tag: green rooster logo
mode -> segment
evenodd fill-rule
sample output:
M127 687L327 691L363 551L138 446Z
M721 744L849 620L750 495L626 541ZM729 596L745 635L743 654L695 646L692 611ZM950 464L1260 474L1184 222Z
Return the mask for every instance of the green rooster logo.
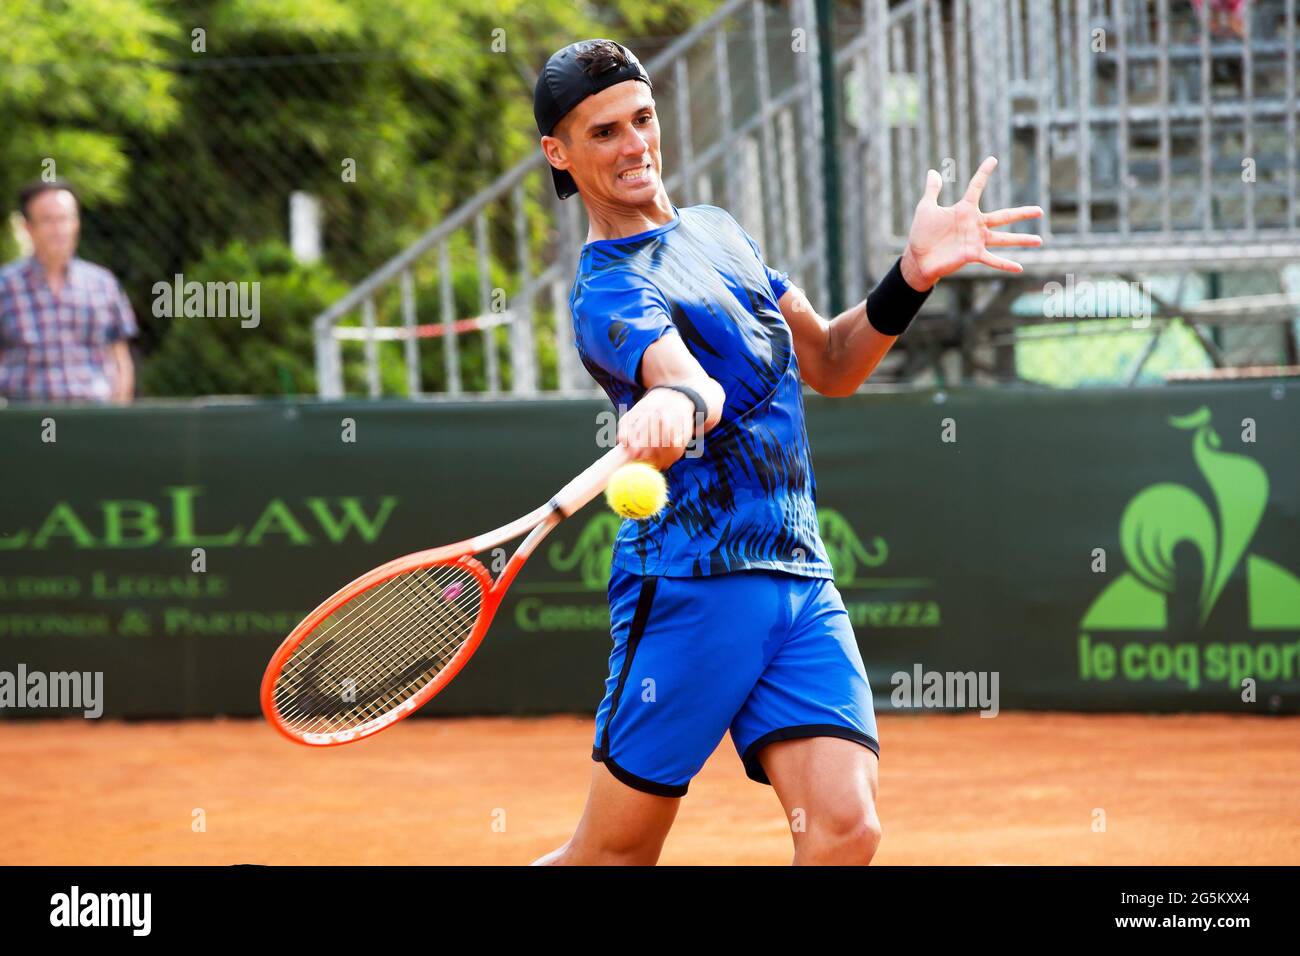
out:
M1261 521L1268 498L1269 480L1264 470L1254 459L1221 450L1221 439L1212 427L1210 410L1204 406L1189 415L1171 417L1171 426L1192 432L1192 456L1213 495L1214 511L1190 488L1176 483L1158 483L1139 492L1125 509L1120 522L1120 541L1130 570L1119 577L1096 598L1083 617L1082 629L1162 630L1166 627L1168 598L1175 590L1174 548L1188 541L1199 551L1204 571L1198 597L1200 626L1204 626L1235 569L1245 557L1250 626L1254 629L1300 629L1300 579L1270 560L1246 551Z

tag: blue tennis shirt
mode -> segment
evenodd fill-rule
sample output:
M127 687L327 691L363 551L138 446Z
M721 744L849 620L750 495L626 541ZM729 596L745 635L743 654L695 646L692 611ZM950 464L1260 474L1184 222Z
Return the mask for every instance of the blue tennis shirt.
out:
M816 519L816 489L805 425L800 375L789 329L777 304L790 285L788 276L766 267L756 243L724 209L702 205L680 209L666 225L629 237L591 242L583 247L570 301L577 347L583 364L622 414L645 394L638 375L644 350L664 334L677 334L702 367L727 392L721 422L702 439L702 455L682 458L668 470L669 504L655 519L622 522L614 547L613 565L636 574L681 577L707 576L747 569L778 570L809 577L834 577Z

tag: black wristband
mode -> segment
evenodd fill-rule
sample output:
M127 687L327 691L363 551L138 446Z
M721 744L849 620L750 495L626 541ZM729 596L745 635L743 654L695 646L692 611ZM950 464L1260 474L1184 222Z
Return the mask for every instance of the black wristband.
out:
M885 335L896 336L904 332L932 291L918 292L907 283L902 274L900 257L886 275L868 295L866 308L868 321L875 329Z
M698 392L687 386L675 384L660 384L652 387L649 391L656 389L670 389L686 396L692 401L695 409L694 415L695 427L694 437L698 438L703 434L705 422L708 416L708 408L706 403Z

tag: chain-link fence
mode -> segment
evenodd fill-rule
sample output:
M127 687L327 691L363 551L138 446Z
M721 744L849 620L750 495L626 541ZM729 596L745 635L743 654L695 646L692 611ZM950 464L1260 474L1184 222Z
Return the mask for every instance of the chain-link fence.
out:
M131 167L120 202L89 202L83 213L82 257L109 267L127 290L141 324L142 391L147 394L266 391L313 392L309 319L418 236L421 230L480 189L513 158L498 139L486 135L470 140L454 131L476 124L472 114L494 108L487 97L477 100L434 82L421 82L418 66L384 52L293 51L271 43L262 55L207 57L150 66L171 76L182 116L162 136L124 134L124 154ZM157 309L156 283L174 284L176 275L184 282L258 282L263 323L255 336L236 325ZM305 210L305 222L290 223L294 204ZM77 168L63 168L71 181L77 182ZM59 63L39 67L57 74Z

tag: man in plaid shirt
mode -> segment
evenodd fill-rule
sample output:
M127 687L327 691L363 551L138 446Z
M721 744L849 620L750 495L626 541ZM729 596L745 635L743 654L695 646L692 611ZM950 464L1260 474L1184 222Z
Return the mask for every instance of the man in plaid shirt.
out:
M0 268L0 395L9 399L42 402L81 401L129 401L134 391L134 372L127 341L138 333L130 303L110 271L74 257L79 237L79 211L76 196L66 184L39 182L21 191L20 204L33 255Z

